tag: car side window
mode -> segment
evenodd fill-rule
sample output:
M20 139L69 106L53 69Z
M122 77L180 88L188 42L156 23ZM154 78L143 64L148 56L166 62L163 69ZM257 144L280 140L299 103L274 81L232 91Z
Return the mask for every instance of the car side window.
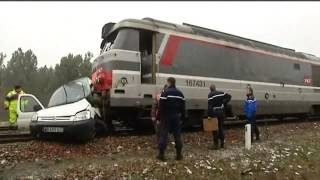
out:
M23 112L35 112L41 109L42 109L40 105L33 97L28 96L24 96L20 98L20 111Z

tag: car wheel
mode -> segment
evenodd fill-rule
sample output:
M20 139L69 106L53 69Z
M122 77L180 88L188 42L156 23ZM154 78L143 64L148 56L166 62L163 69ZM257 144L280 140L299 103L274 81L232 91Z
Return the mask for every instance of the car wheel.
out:
M106 123L100 119L96 118L95 119L95 128L97 135L107 135L108 133L108 128Z
M86 136L80 137L78 140L79 142L84 143L88 142L93 140L96 134L96 130L93 130L91 133Z

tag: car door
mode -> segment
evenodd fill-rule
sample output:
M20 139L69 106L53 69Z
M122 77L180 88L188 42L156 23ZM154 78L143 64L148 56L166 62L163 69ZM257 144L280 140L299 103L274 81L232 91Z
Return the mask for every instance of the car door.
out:
M42 109L44 109L44 107L38 99L34 96L30 94L23 94L19 96L18 101L17 111L18 115L17 123L18 127L18 130L25 131L29 131L29 127L31 120L32 116L38 111Z

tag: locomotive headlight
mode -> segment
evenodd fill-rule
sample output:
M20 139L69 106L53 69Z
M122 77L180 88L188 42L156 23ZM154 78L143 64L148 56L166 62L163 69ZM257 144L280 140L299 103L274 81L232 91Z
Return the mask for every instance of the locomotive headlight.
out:
M90 111L86 110L87 111L83 111L76 114L74 118L74 121L79 121L86 120L90 119L91 115Z
M31 120L32 122L36 122L38 120L38 116L36 112L32 117Z

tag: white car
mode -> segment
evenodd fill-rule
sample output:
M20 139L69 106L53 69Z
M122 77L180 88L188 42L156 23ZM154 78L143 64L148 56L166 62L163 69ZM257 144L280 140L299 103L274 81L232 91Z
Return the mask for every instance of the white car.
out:
M96 133L96 121L100 116L99 110L91 106L90 102L91 91L90 87L91 81L89 78L82 78L68 83L58 88L52 95L48 104L48 108L44 108L44 107L37 98L32 95L28 94L21 95L19 98L18 112L19 116L18 121L18 129L30 129L31 134L36 138L42 137L60 135L64 135L78 140L85 141L92 139ZM27 107L20 108L25 105Z

